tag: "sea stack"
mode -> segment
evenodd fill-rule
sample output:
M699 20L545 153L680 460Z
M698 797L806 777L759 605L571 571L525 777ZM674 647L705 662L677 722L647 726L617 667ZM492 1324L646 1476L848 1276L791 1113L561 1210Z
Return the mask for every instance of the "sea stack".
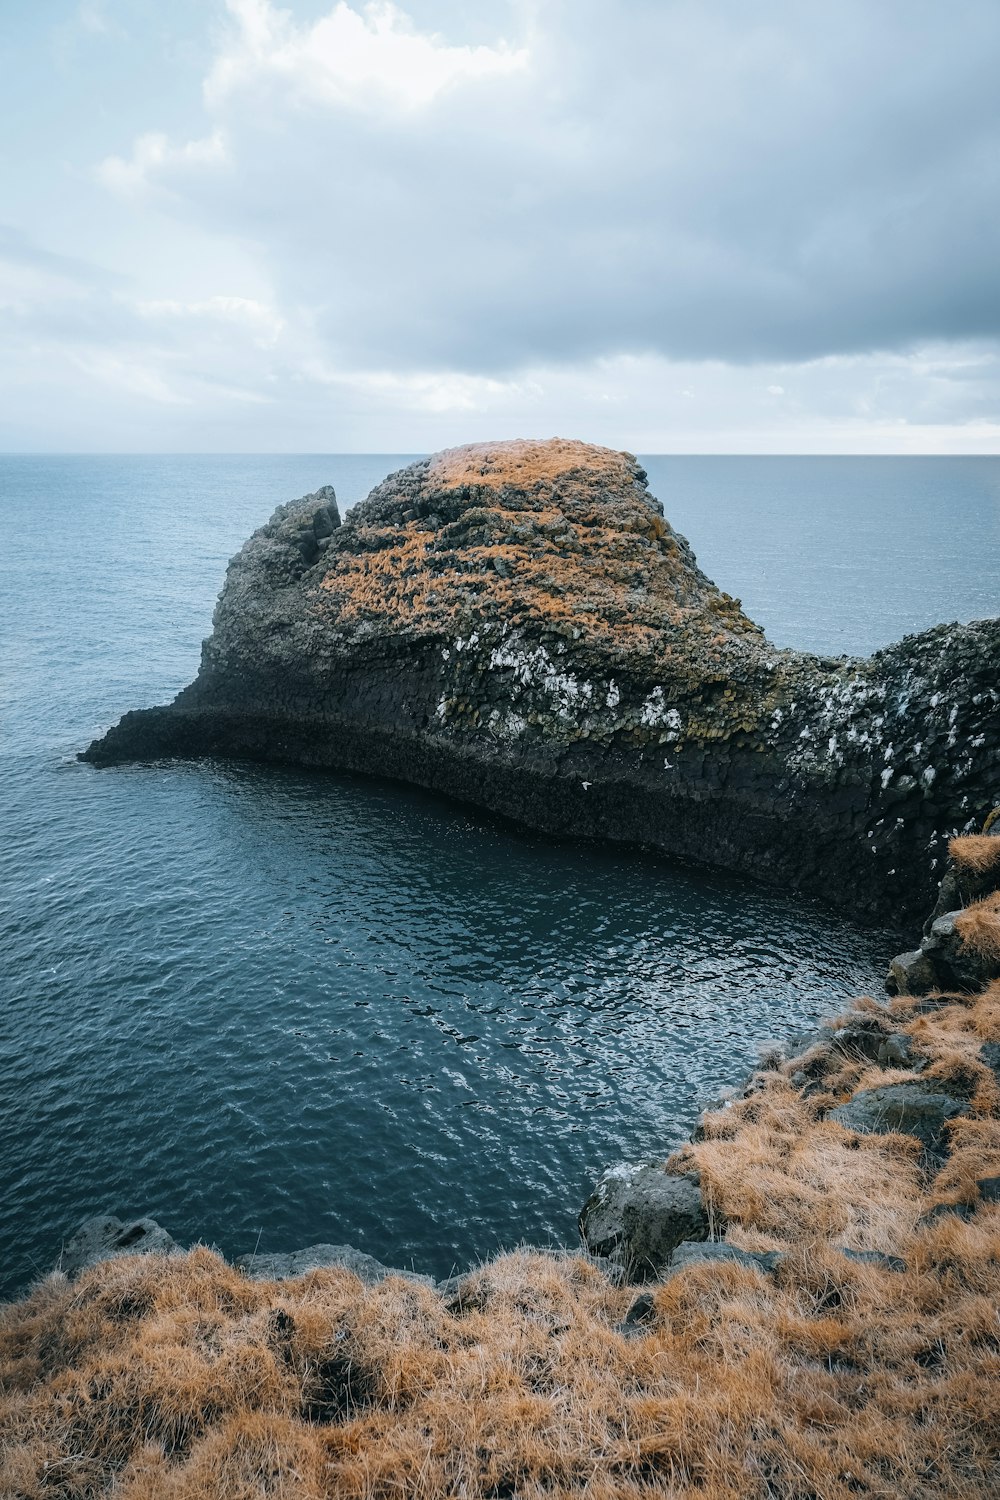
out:
M225 756L368 772L434 789L553 834L613 840L783 883L872 915L912 913L933 898L949 837L977 829L1000 797L1000 620L939 626L867 658L822 658L772 646L739 604L700 572L689 544L669 526L632 454L556 439L478 444L446 451L392 474L342 520L331 488L279 508L230 563L197 679L168 706L129 713L82 757L98 765L175 756Z

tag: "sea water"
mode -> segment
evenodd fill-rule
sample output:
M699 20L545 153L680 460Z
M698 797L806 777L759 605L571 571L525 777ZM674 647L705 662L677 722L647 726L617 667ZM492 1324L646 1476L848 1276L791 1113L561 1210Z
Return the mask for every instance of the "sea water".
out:
M700 1105L744 1074L762 1040L792 1033L862 992L875 992L896 939L776 890L627 851L551 841L419 791L365 778L217 762L95 769L74 756L127 709L166 701L194 675L228 557L277 504L330 482L349 506L407 456L336 456L0 457L0 1276L7 1295L50 1266L63 1234L88 1213L153 1214L182 1243L201 1238L232 1254L348 1241L388 1262L442 1275L507 1245L573 1243L575 1214L597 1174L615 1159L664 1155L686 1135ZM913 629L1000 613L1000 459L720 459L644 459L669 520L691 540L703 568L782 644L823 652L868 652Z

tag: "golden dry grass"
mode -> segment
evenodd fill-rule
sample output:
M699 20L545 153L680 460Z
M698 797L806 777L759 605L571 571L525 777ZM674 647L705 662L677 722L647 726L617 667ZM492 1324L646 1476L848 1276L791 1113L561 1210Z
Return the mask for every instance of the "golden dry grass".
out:
M757 1092L705 1121L705 1139L683 1150L735 1245L786 1252L776 1278L736 1265L693 1265L654 1290L654 1316L629 1339L619 1328L636 1291L615 1286L588 1261L526 1252L506 1255L470 1275L454 1299L396 1277L370 1289L339 1268L280 1283L250 1282L204 1247L169 1260L139 1257L102 1263L71 1284L57 1273L0 1314L0 1495L17 1500L252 1500L269 1495L294 1500L412 1500L680 1496L711 1500L981 1500L1000 1487L1000 1205L978 1203L977 1179L1000 1171L1000 1103L994 1078L976 1056L983 1041L1000 1039L1000 982L978 997L957 997L930 1011L903 997L886 1010L861 1002L972 1096L971 1113L953 1126L953 1154L933 1181L922 1177L914 1140L901 1136L856 1136L823 1116L826 1106L860 1086L898 1077L855 1058L834 1062L815 1097L803 1098L789 1080L796 1063L759 1076ZM907 1259L904 1273L844 1259L839 1248L888 1250ZM977 1204L968 1222L952 1215L921 1222L933 1204Z
M1000 837L984 834L979 834L952 838L949 843L949 852L960 872L967 872L977 876L996 871L1000 872Z
M955 927L963 945L988 962L1000 962L1000 892L994 892L971 904L956 916ZM997 842L991 838L989 842Z

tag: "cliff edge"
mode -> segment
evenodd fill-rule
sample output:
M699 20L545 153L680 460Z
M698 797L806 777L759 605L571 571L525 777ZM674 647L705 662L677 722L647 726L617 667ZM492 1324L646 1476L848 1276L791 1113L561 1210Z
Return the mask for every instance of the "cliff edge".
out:
M96 765L175 756L222 755L378 773L444 792L550 833L616 840L788 884L873 914L919 910L934 894L948 838L978 826L995 802L1000 773L999 620L938 627L865 659L819 657L773 647L739 605L703 575L687 542L670 527L633 456L574 441L488 443L450 450L392 474L342 521L331 487L280 508L231 561L197 679L167 707L131 713L83 754Z

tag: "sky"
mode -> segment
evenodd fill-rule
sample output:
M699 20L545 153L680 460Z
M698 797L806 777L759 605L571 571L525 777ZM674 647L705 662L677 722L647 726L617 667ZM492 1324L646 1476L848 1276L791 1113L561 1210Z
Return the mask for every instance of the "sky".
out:
M992 0L510 0L284 0L0 0L0 451L423 452L466 441L559 434L649 453L1000 453L1000 2Z

